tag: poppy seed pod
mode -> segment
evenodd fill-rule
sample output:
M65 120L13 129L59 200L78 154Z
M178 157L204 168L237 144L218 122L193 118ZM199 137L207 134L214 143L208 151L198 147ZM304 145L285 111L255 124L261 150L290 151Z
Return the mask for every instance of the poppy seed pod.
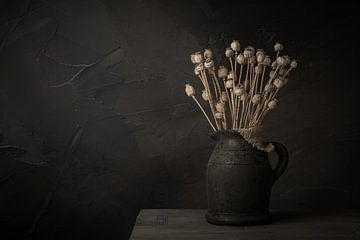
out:
M270 56L266 55L263 62L261 63L266 66L270 66L271 64L271 60Z
M253 56L251 58L250 56L249 63L252 64L256 64L256 58L257 57Z
M279 43L276 43L274 46L274 50L278 52L278 51L282 51L284 47L283 48L283 44Z
M191 97L195 95L195 90L193 86L189 84L186 84L185 87L185 91L187 95L187 96Z
M287 69L285 68L281 68L279 71L279 75L284 75L287 71Z
M228 101L228 98L226 92L222 91L224 92L222 92L220 97L221 101L226 102Z
M279 89L283 87L284 85L284 83L281 79L277 78L276 78L273 83L276 88Z
M223 114L219 112L216 112L214 115L216 119L221 120L223 118Z
M204 62L204 67L207 69L214 67L214 61L210 59L206 59L205 64Z
M233 51L238 52L240 49L240 44L238 40L233 40L233 41L230 46Z
M234 53L231 48L228 47L227 49L226 47L225 56L229 58L233 57Z
M271 65L272 68L275 69L276 69L278 65L276 61L273 61Z
M264 91L265 90L266 92L270 92L274 89L274 85L270 84L269 84L265 85Z
M276 74L276 72L274 71L270 71L269 76L271 78L275 78Z
M292 68L296 68L298 64L296 60L293 60L290 65Z
M215 106L216 111L222 113L224 112L224 103L220 102L217 102Z
M244 55L240 53L237 57L237 59L236 59L238 64L242 64L241 65L246 63Z
M244 50L243 54L245 58L249 58L253 56L254 49L250 46L248 48L247 46Z
M278 102L278 100L276 99L271 100L268 104L268 108L270 109L273 109L277 106Z
M213 59L213 53L210 49L206 49L205 48L204 55L205 60L209 59Z
M227 76L227 80L233 80L234 78L234 73L231 71L230 71Z
M196 52L195 54L194 52L194 61L197 65L198 64L203 62L203 57L201 53L200 52Z
M196 75L199 75L202 70L204 70L204 66L201 62L200 64L197 64L194 71Z
M253 52L252 53L256 52L255 51L255 48L251 46L246 47Z
M218 70L218 77L221 78L226 78L228 74L228 71L226 67L224 66L220 66Z
M206 89L202 90L202 97L204 101L208 101L209 100L209 96L206 90L204 90Z
M254 104L258 104L259 103L261 99L261 95L259 94L255 94L252 98L252 103Z
M200 72L201 73L197 67L195 67L194 72L194 74L198 76L199 74L200 76Z
M234 95L237 96L241 96L245 91L244 87L242 86L234 86L233 91Z
M277 57L276 61L277 65L281 66L285 65L286 61L285 58L284 58L280 56L278 57Z
M241 101L245 101L248 97L248 95L245 91L241 96L240 99Z
M255 74L256 74L260 75L262 73L263 67L262 69L261 65L259 65L255 67Z
M256 53L256 58L257 62L262 63L264 61L265 57L265 53L262 49L258 49Z
M229 89L233 87L233 80L227 80L225 83L225 87Z
M286 60L285 61L284 65L287 66L285 65L290 65L291 63L291 58L287 55L286 55L282 57Z

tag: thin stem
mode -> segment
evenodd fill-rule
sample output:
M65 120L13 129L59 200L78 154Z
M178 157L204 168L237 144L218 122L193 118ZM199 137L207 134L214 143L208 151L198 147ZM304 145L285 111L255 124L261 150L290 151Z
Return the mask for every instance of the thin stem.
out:
M238 80L238 85L237 83L238 87L241 82L242 73L243 69L243 64L241 64L239 77Z
M264 75L265 77L266 66L264 66L262 70L263 72L262 71L262 76L260 86L260 93L262 93L263 89Z
M232 106L230 97L227 87L226 89L225 78L223 78L223 80L225 88L225 92L226 92L229 104L229 105L231 116L233 111L232 110Z
M207 91L209 98L209 102L210 108L214 118L216 125L218 129L221 129L221 127L218 122L216 118L215 117L215 112L212 96L209 86L207 78L205 71L201 71L202 76L204 80L205 86L205 90Z
M201 105L198 101L195 96L192 96L192 97L199 107L203 113L209 123L214 131L215 133L216 131L215 127L214 127L205 111Z

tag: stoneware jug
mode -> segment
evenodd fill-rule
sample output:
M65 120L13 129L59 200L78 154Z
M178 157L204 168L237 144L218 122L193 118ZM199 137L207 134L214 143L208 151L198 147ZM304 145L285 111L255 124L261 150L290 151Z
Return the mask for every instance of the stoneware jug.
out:
M206 218L209 223L224 225L251 225L268 223L270 221L269 206L272 185L282 174L286 168L288 160L288 154L286 149L281 143L271 142L274 146L274 151L278 154L279 158L278 162L274 170L272 169L266 152L259 150L251 145L236 131L219 131L211 135L217 142L214 150L210 157L207 167L207 186L208 210L206 214Z

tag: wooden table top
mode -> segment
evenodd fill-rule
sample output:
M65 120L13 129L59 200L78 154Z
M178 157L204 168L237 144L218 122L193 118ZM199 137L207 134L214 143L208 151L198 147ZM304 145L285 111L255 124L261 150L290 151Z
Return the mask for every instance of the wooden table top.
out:
M297 240L360 240L360 211L332 212L323 213L301 212L272 211L272 223L267 225L249 226L218 226L207 223L204 216L206 210L202 209L145 209L140 211L135 225L131 235L130 240L178 240L183 239L230 240L282 240L286 239Z

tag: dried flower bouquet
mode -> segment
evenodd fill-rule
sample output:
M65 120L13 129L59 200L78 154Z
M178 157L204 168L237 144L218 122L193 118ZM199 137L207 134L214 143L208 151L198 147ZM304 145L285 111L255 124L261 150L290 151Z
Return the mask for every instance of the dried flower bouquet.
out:
M199 52L191 54L191 61L195 66L194 73L200 80L204 88L201 95L203 100L209 103L210 117L195 95L195 90L193 86L189 84L185 84L185 91L188 96L193 98L201 110L210 125L215 132L219 130L232 130L237 131L244 136L244 138L262 150L270 151L270 148L267 149L262 142L261 133L261 125L268 112L276 107L278 103L276 96L281 88L287 84L291 70L297 67L297 62L293 60L287 55L281 55L284 46L278 42L273 46L276 53L276 58L273 62L268 54L267 56L265 51L261 49L256 50L251 46L246 47L242 52L239 41L234 40L231 44L225 51L225 55L229 62L230 68L223 66L216 69L213 58L213 53L210 49L206 49L203 54Z

